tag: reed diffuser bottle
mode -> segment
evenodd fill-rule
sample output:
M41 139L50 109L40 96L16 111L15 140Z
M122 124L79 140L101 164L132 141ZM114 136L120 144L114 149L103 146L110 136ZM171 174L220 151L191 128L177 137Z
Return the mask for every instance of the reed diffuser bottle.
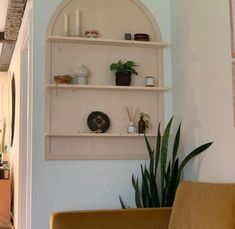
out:
M133 117L134 119L134 110L132 106L130 110L129 107L126 107L126 110L128 115L129 121L129 125L127 127L127 133L132 134L136 133L136 128L134 124Z

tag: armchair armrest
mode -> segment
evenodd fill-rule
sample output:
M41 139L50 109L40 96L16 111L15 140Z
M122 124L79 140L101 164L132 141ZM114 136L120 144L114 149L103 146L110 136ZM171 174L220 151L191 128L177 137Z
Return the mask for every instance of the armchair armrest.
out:
M50 229L101 229L146 229L144 228L152 229L167 229L171 213L171 208L146 208L144 209L107 210L85 211L76 211L58 212L51 215L50 222Z

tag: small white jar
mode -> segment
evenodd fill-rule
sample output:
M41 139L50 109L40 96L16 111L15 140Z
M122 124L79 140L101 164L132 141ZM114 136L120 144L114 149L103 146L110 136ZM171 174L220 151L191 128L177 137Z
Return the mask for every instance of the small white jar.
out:
M128 126L127 127L127 133L132 134L136 133L136 127L135 127L133 122L130 122Z
M83 64L79 65L78 65L75 70L75 75L77 78L77 84L81 85L85 85L87 84L88 70L85 65L81 65Z
M155 77L151 76L146 76L145 79L145 86L148 87L154 87L155 83Z

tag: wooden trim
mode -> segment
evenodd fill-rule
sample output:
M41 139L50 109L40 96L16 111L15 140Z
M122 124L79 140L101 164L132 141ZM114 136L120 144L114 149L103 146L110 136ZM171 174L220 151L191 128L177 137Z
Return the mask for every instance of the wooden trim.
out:
M70 133L46 133L45 135L49 137L134 137L132 138L140 137L144 138L144 134L140 134L136 133L137 134L118 133L99 133L101 134L93 133L74 133L76 134ZM146 134L147 137L157 137L156 134Z
M46 86L46 88L51 89L77 89L97 90L109 90L114 91L112 90L117 90L124 91L122 90L129 91L127 90L134 91L144 91L148 92L152 91L156 92L158 91L163 92L167 90L167 88L163 87L153 87L135 86L121 86L103 85L86 85L68 84L50 84Z
M3 37L5 37L5 33L4 32L0 32L0 43L16 43L16 41L14 40L7 40Z
M100 38L93 39L81 37L77 37L61 36L49 36L47 39L47 40L55 42L68 43L74 43L94 45L110 45L115 46L140 47L159 48L164 48L168 46L170 44L163 42L149 42L144 41L124 40L104 39L100 39Z
M233 18L235 18L235 12L233 12L233 5L235 9L235 0L229 0L230 14L230 22L231 38L231 54L234 59L235 55L235 38L234 34L235 30L234 32L235 28L235 19L233 22Z
M4 40L4 32L0 32L0 40Z

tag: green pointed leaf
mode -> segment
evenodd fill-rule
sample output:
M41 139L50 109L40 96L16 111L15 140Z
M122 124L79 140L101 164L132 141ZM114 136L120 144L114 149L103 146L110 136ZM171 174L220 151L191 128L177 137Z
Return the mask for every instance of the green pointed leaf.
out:
M173 203L177 187L179 183L178 176L178 165L179 161L178 157L175 161L175 162L173 166L171 175L170 180L169 189L167 195L167 204L165 204L169 207L173 205Z
M150 177L150 191L152 199L152 206L155 207L160 207L160 201L158 191L156 180L154 175L152 174Z
M156 144L155 155L155 169L154 173L155 177L156 177L158 165L159 163L160 152L161 144L161 133L160 129L161 123L159 123L158 128L157 140Z
M151 203L152 201L149 191L148 179L148 175L145 171L144 173L143 166L141 165L142 181L142 199L143 203L145 201L146 208L147 207L151 207ZM146 169L145 170L146 172Z
M174 164L178 153L178 149L180 140L181 124L180 122L180 124L177 131L174 142L173 149L172 161L172 165Z
M164 186L165 174L167 158L168 146L170 131L173 118L174 117L172 117L167 125L167 126L164 132L162 140L161 151L161 183L162 195L163 197L164 192L163 190Z
M145 140L149 155L150 159L150 173L153 173L154 167L154 152L151 147L149 142L145 134L144 135Z
M136 184L134 175L132 173L132 184L135 190L136 187Z
M135 196L136 207L138 208L142 208L141 197L139 188L138 179L137 177L136 183Z
M142 208L140 193L140 191L138 181L138 177L135 181L135 178L133 174L132 175L132 184L134 188L135 192L135 199L136 207L138 208Z
M170 180L171 170L171 160L168 164L167 171L165 174L165 178L166 188L168 189L169 184Z
M120 195L119 198L119 199L122 209L127 209L127 208L122 199Z
M193 158L204 151L208 148L213 144L213 142L209 142L209 143L204 144L198 147L194 150L187 156L186 157L183 161L179 167L179 176L180 176L183 169L188 162Z

